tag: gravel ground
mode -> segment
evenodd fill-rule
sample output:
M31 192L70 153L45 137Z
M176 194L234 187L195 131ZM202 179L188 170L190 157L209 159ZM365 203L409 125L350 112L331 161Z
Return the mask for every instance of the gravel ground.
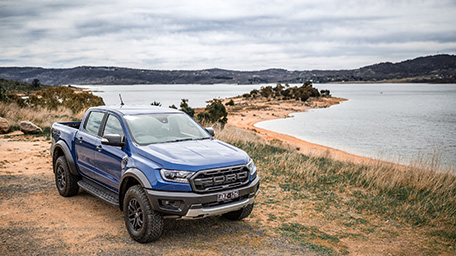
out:
M198 220L165 220L165 230L160 240L147 244L140 244L130 238L124 224L122 212L116 207L109 205L81 190L78 195L68 198L61 197L55 188L49 156L41 152L30 157L18 157L17 151L25 150L34 146L40 149L49 147L48 142L43 140L31 142L26 140L11 142L1 138L0 160L9 159L0 166L0 255L93 255L226 255L315 255L309 249L292 243L288 240L274 235L248 221L232 222L219 217L214 217Z

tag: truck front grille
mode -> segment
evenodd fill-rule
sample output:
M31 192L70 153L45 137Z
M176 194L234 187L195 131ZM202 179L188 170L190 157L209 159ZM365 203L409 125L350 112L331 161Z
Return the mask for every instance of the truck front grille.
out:
M239 187L248 183L250 174L248 168L244 165L240 166L236 166L221 168L205 170L198 171L197 173L190 178L190 182L192 189L196 192L210 192L229 189Z

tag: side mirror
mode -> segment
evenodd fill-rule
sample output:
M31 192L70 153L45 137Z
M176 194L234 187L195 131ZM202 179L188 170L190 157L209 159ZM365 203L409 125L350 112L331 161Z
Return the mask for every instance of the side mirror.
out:
M205 128L205 129L211 136L215 136L215 130L211 127L207 127L209 128Z
M123 136L121 136L118 134L107 134L101 139L101 143L104 145L117 146L122 147L126 144L125 143L123 140Z

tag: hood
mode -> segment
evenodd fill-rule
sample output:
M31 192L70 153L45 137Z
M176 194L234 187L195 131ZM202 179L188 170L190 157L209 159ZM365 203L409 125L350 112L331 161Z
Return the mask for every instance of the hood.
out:
M168 169L186 170L193 171L236 165L247 164L249 160L248 155L243 151L226 143L213 139L209 140L200 140L153 144L138 147L139 149L139 154L158 164L163 168Z

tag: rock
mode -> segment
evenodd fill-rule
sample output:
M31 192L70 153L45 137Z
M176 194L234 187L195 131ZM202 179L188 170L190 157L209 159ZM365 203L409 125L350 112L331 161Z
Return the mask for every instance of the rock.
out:
M20 124L20 130L26 134L30 134L41 133L43 132L41 128L29 121L21 121Z
M10 125L7 119L0 117L0 134L3 134L8 132L10 128Z

